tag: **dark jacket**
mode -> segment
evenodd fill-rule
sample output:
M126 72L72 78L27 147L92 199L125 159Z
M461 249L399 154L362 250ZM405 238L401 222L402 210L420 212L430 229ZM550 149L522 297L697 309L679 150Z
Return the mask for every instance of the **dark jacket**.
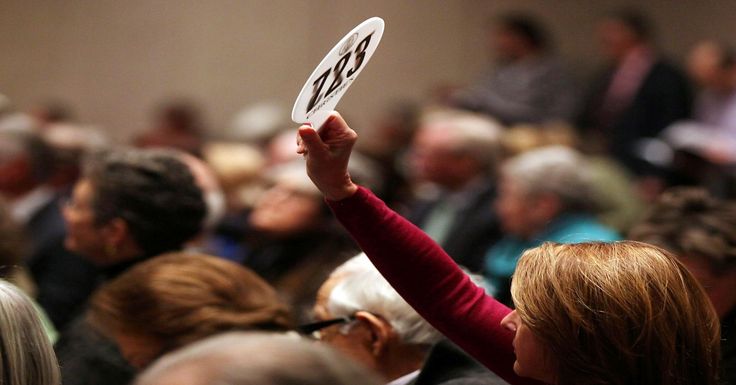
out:
M458 213L445 240L441 245L446 252L459 264L474 272L482 271L483 262L486 251L500 238L501 234L499 221L492 204L496 197L496 192L493 185L488 183L473 194ZM405 217L421 228L428 217L433 208L439 200L432 201L420 201L414 204Z
M436 344L430 352L417 378L409 384L416 385L507 385L507 383L469 356L459 348L449 341L443 340Z
M693 97L688 80L680 70L662 59L656 61L646 76L628 106L615 116L603 122L599 114L605 95L615 72L615 68L608 69L595 81L579 120L579 126L588 133L603 138L605 148L613 157L635 173L639 174L648 173L648 167L636 153L636 144L640 139L656 137L665 128L676 121L688 118L691 113Z
M54 347L61 369L63 385L125 385L131 383L136 373L135 369L128 364L117 347L116 343L109 338L98 333L88 321L84 313L80 313L62 332ZM100 278L101 283L109 282L134 265L150 258L145 256L130 261L124 262L108 267L101 271Z

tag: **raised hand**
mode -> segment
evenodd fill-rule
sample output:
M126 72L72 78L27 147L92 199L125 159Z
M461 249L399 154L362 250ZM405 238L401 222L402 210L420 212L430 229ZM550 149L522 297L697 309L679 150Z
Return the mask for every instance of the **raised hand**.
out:
M359 189L352 181L348 172L348 163L353 146L357 139L357 135L337 112L332 112L326 121L318 131L308 125L304 125L299 128L297 139L298 148L297 152L303 155L306 159L307 173L313 182L327 199L337 201L351 196Z

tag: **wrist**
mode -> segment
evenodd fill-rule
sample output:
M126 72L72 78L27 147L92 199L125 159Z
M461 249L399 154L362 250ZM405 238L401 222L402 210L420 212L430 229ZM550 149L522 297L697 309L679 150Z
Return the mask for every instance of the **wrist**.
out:
M358 190L358 186L354 183L348 178L345 184L339 188L334 189L330 189L330 191L323 191L323 194L327 200L334 201L339 201L350 197L354 195Z

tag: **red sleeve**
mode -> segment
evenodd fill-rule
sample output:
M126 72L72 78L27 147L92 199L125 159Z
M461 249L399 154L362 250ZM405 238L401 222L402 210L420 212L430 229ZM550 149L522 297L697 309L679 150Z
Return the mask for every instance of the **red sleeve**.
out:
M533 380L519 377L512 371L515 358L512 345L513 333L500 326L500 322L511 310L491 297L487 296L482 288L476 286L443 250L422 231L389 208L367 189L361 187L353 196L336 202L327 201L337 218L351 234L375 265L403 298L437 329L491 370L511 384L539 384Z

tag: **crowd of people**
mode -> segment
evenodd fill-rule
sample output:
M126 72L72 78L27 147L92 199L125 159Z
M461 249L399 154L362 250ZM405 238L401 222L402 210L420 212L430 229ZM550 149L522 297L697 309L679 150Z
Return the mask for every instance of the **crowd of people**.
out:
M472 85L451 89L420 104L393 104L371 129L355 130L335 111L321 128L287 123L285 111L261 105L239 114L227 136L211 136L199 108L190 101L174 100L157 110L150 129L125 146L115 145L101 130L79 123L69 106L56 100L25 111L0 96L0 376L6 385L172 384L388 384L392 385L609 384L711 385L736 384L736 55L723 43L705 40L695 46L682 68L658 52L652 27L643 15L629 10L608 14L598 25L606 66L584 92L555 50L553 40L538 19L515 12L494 18L489 33L496 63Z

